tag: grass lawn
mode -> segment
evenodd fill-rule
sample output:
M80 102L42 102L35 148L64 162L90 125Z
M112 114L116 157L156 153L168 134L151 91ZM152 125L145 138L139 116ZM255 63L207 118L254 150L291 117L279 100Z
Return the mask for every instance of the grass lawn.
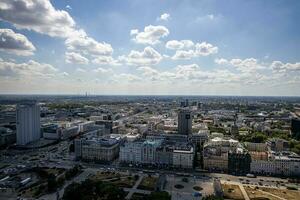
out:
M264 200L262 199L271 200L281 200L281 199L265 193L259 189L254 188L256 187L248 186L244 186L245 189L248 195L251 200L257 200L261 199Z
M224 194L224 198L226 199L243 200L244 198L242 193L238 185L228 184L222 184L222 186Z
M131 198L131 200L142 200L147 196L149 195L147 195L138 193L134 193Z
M144 177L142 180L142 181L138 187L138 189L148 190L153 191L155 188L158 178L156 177Z
M134 177L127 176L125 177L121 177L118 181L118 179L110 181L111 182L115 184L117 186L123 188L132 188L134 185L136 181L134 178Z
M264 191L271 193L282 198L292 200L296 200L300 199L300 192L298 191L283 189L270 188L260 187L261 190Z

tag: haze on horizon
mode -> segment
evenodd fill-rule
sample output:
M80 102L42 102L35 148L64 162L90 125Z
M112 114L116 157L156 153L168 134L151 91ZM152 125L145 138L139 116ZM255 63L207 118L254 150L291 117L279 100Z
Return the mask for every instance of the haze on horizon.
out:
M114 0L108 1L90 0L85 2L70 0L1 0L0 5L0 94L86 94L84 93L104 95L217 95L300 96L300 26L300 2L296 0L286 1L282 0L266 1L256 0L250 1L216 0L166 1Z

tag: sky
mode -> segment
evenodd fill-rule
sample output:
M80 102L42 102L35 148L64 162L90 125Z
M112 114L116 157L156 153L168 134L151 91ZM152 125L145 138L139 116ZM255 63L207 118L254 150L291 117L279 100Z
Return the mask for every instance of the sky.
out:
M0 0L0 94L78 94L111 95L230 95L253 96L300 96L300 1L296 0L170 0L88 0L84 1L72 0Z

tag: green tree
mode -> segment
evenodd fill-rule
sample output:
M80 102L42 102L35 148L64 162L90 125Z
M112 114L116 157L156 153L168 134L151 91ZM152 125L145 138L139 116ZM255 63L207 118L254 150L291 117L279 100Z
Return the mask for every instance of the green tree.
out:
M147 195L146 200L171 200L171 197L168 192L162 191L160 192L152 192L148 197Z

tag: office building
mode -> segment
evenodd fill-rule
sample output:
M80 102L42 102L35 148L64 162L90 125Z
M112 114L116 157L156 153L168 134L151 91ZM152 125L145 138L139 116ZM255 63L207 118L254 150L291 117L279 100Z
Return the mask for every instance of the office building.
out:
M293 137L299 140L300 138L300 119L298 118L293 118L291 122L291 133Z
M179 111L178 116L178 134L189 135L193 134L192 133L192 118L191 111L190 111L187 109L183 109Z
M40 139L41 138L40 123L40 107L37 103L30 102L26 103L17 105L16 116L17 138L16 136L17 144L18 145L25 145L29 143Z

